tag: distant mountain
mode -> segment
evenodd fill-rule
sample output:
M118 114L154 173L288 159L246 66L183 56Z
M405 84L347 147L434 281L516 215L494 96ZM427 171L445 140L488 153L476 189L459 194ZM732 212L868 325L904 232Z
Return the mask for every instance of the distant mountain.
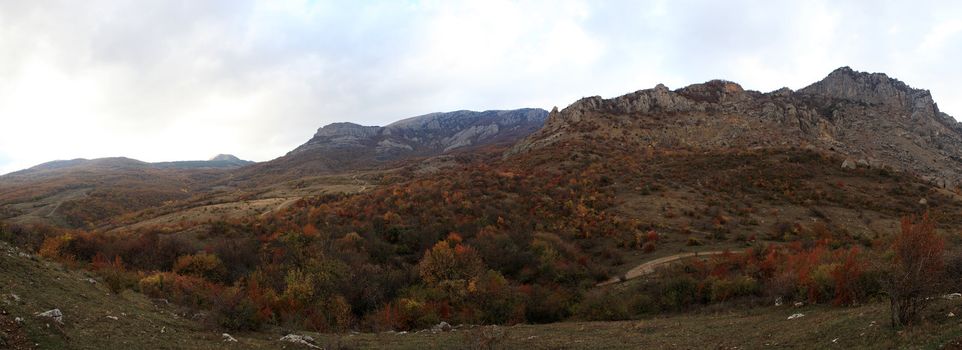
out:
M14 222L35 223L51 223L65 226L82 227L101 220L130 212L157 206L168 201L184 199L209 189L208 184L232 170L253 163L228 155L220 155L209 161L186 161L151 163L123 157L90 159L59 160L41 164L27 169L0 176L0 219L9 219Z
M435 156L447 153L464 151L492 145L509 146L540 128L548 115L546 110L525 108L514 110L496 110L480 112L462 111L429 114L401 120L385 126L364 126L352 123L333 123L320 128L310 140L282 157L244 169L238 178L251 178L261 176L271 176L290 179L305 176L360 169L371 169L405 159Z
M561 110L552 111L544 128L512 147L507 156L561 144L576 143L589 146L603 143L615 147L640 150L650 148L708 150L795 147L813 148L838 153L850 159L845 166L890 167L919 175L944 187L957 184L962 177L962 126L951 117L940 111L927 90L916 89L880 73L863 73L844 67L832 72L824 79L798 91L785 88L767 93L745 90L736 83L718 80L692 85L673 91L663 85L610 99L595 97L584 98Z
M220 154L205 161L182 161L166 162L152 163L151 166L161 168L180 168L184 169L193 168L214 168L229 169L241 167L252 164L255 162L240 159L233 155L227 154Z

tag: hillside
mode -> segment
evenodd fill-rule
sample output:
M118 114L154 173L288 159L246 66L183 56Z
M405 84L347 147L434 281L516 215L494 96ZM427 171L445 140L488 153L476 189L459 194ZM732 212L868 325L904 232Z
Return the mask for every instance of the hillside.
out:
M810 348L814 343L826 348L864 349L906 347L956 349L960 344L959 318L945 317L949 313L959 314L962 310L954 301L941 301L930 310L934 321L905 333L897 333L886 328L887 305L875 303L849 308L818 306L764 306L738 310L707 310L686 314L667 315L628 321L606 322L567 322L542 325L490 326L462 326L451 332L440 332L319 334L312 332L297 333L312 336L324 349L534 349L667 348L737 347L741 349L780 348ZM0 279L6 282L0 285L0 348L16 350L33 349L104 349L122 345L128 349L259 349L276 348L305 349L309 348L279 341L285 332L278 330L266 330L254 333L230 333L238 342L225 342L221 332L193 319L196 313L128 291L118 295L110 292L100 277L87 273L80 273L26 254L0 242ZM63 312L63 325L58 325L54 320L33 315L55 308ZM786 317L801 312L805 317L790 320Z
M666 149L685 149L701 151L782 147L806 147L836 153L849 159L852 165L887 167L920 175L942 187L955 187L962 175L962 126L951 117L939 111L928 91L915 89L884 74L858 72L844 66L834 71L824 79L798 91L782 89L768 93L744 90L736 83L718 80L689 86L672 91L663 85L610 99L591 97L580 100L560 111L554 110L543 128L511 149L508 155L567 143L592 147L598 143L608 143L627 150Z
M98 222L128 213L160 206L167 202L189 198L199 192L207 191L211 181L242 165L238 162L210 161L149 163L127 158L103 158L90 160L82 159L49 162L24 170L0 176L0 218L19 223L44 224L88 229Z

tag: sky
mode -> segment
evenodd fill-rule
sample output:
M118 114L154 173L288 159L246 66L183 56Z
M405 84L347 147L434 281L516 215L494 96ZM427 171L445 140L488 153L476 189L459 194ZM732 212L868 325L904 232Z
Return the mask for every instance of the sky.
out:
M663 83L673 89L715 78L739 82L744 88L766 92L783 87L798 89L819 80L840 65L871 72L884 72L915 87L929 89L943 112L962 117L962 35L962 2L954 1L566 1L352 1L148 0L88 1L0 0L0 175L51 160L124 156L151 162L204 159L227 152L249 160L264 161L279 157L308 140L322 125L342 121L381 126L402 118L440 111L564 107L584 96L613 97Z

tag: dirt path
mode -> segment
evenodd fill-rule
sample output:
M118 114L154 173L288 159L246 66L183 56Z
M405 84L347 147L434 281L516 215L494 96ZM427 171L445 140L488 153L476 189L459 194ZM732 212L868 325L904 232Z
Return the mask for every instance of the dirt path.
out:
M693 252L685 253L681 253L652 260L636 266L621 276L614 277L604 282L597 284L597 286L603 286L622 282L633 279L653 273L656 268L687 258L708 256L722 254L729 251L724 251Z

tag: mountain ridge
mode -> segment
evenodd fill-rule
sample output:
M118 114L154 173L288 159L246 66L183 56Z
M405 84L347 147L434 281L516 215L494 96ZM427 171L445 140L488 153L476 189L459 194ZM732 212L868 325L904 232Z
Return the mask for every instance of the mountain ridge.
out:
M736 83L720 80L690 85L673 91L662 85L608 99L597 96L582 98L562 110L552 110L543 128L517 144L505 153L506 157L563 142L587 143L587 139L611 141L630 148L685 148L707 150L714 149L772 147L808 147L835 152L864 164L886 166L920 175L945 187L956 185L962 177L962 125L940 111L928 91L915 89L902 82L881 73L865 73L842 67L832 72L825 78L797 91L782 89L766 93L744 89Z

